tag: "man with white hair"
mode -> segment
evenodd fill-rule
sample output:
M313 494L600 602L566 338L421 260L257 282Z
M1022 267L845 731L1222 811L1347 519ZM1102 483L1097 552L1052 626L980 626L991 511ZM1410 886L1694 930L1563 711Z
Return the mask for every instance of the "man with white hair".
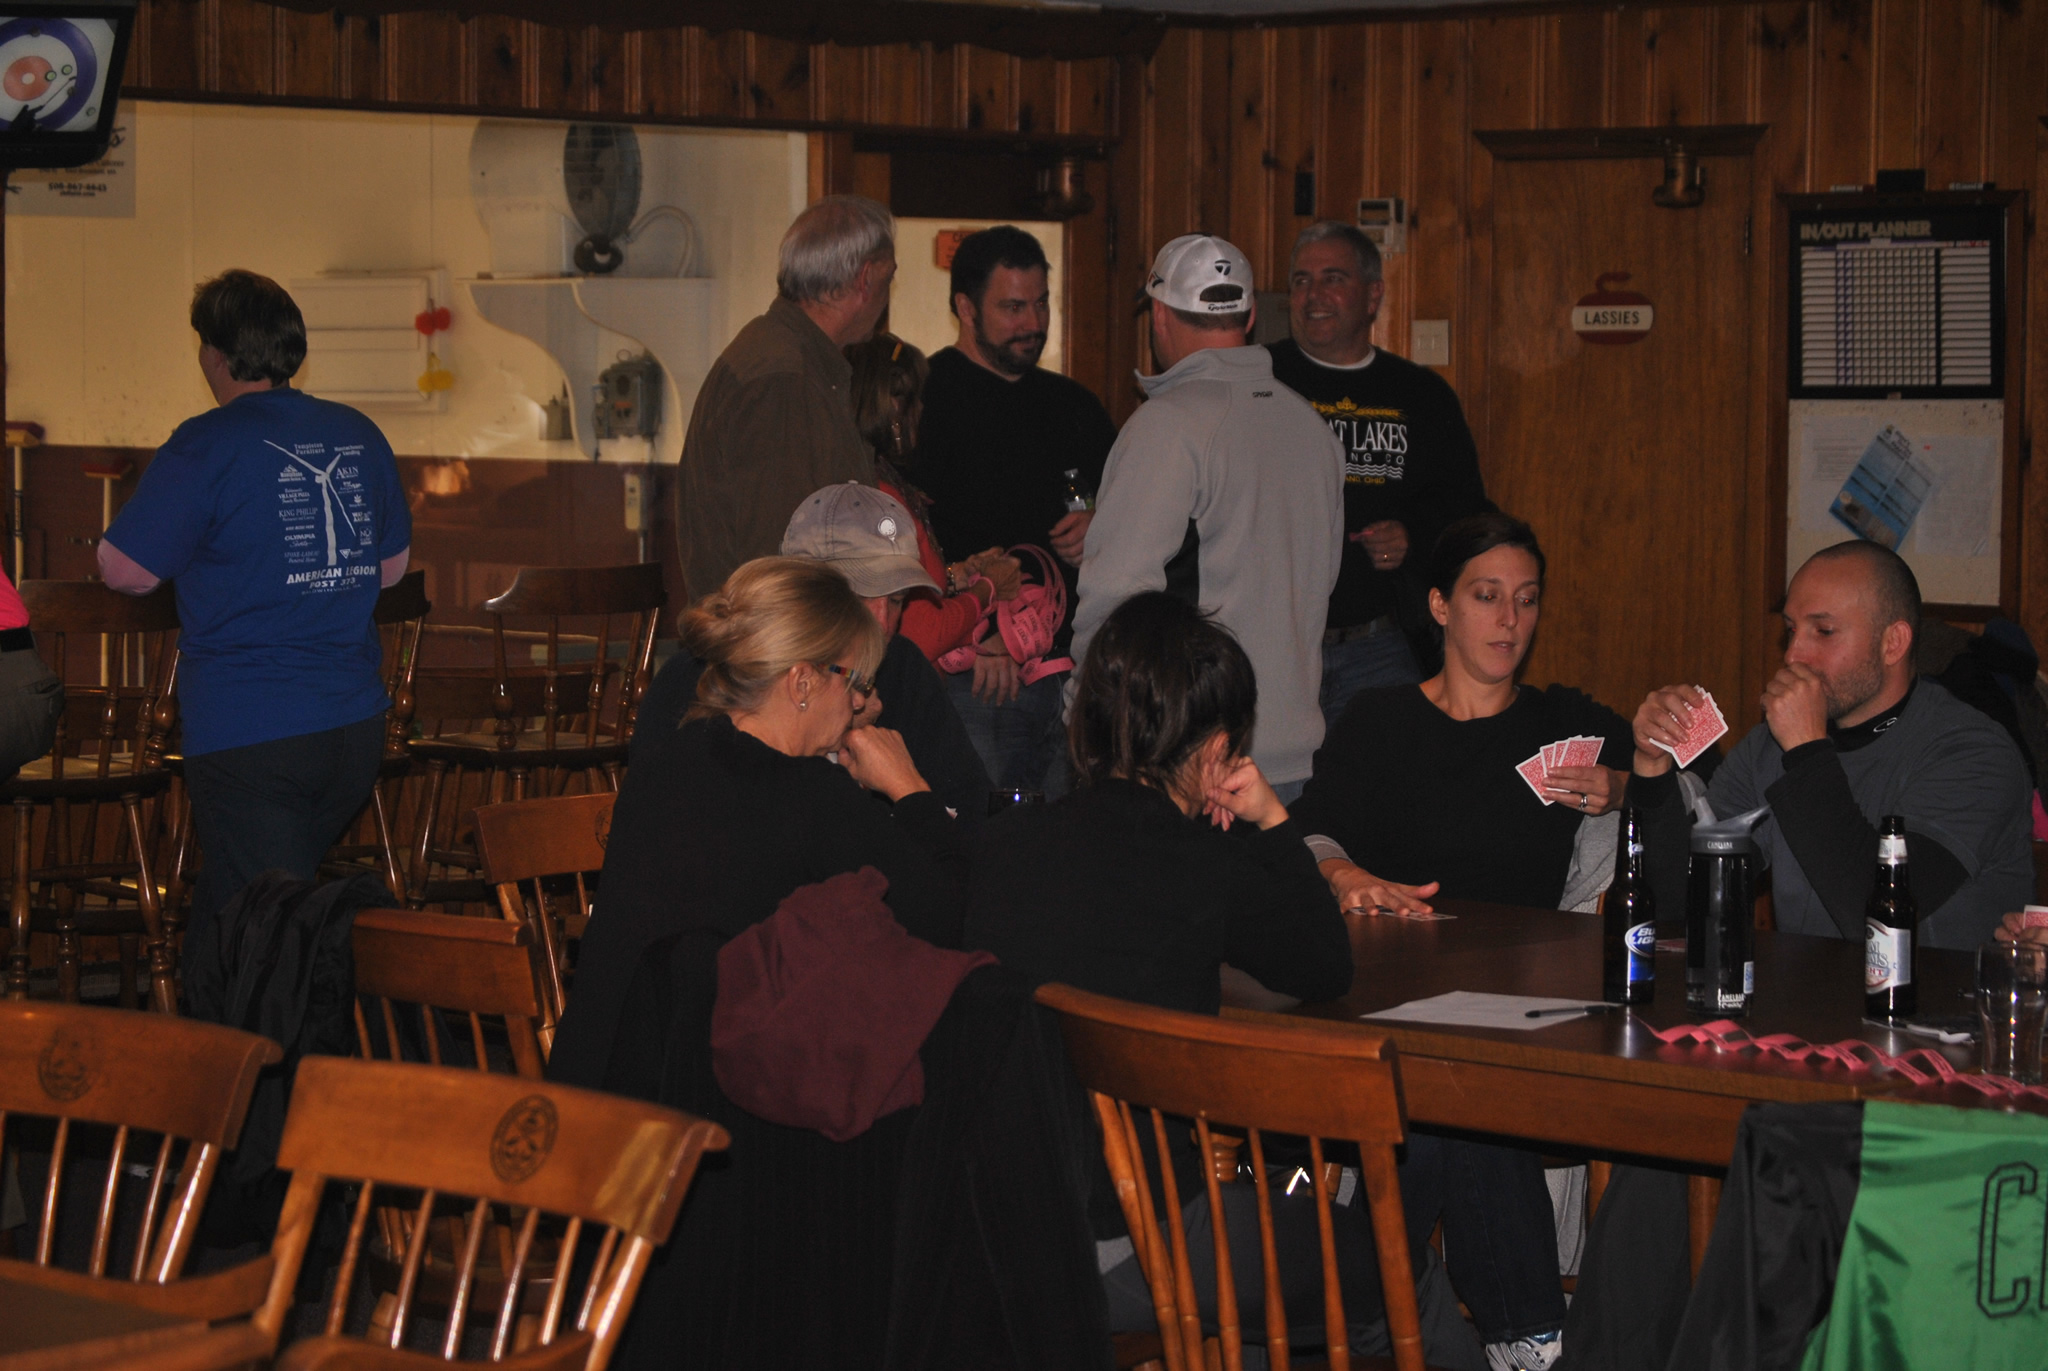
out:
M811 205L792 222L780 245L776 298L765 314L746 325L712 366L698 394L682 452L677 497L682 560L689 597L710 593L743 562L777 552L790 516L808 493L846 480L873 483L872 455L854 424L850 366L841 349L870 337L887 308L895 269L894 219L885 207L860 195L834 195Z

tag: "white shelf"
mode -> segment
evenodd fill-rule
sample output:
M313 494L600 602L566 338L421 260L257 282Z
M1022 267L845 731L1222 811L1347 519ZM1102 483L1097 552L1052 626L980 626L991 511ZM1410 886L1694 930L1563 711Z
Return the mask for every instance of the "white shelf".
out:
M592 430L593 391L599 374L616 359L617 343L606 341L606 333L621 336L653 355L662 368L664 389L661 424L650 446L638 440L619 440L635 453L618 459L640 461L677 462L696 393L717 352L710 328L715 282L700 278L550 277L546 278L471 278L462 280L479 315L489 323L535 341L560 365L568 378L573 438L586 457L601 457Z

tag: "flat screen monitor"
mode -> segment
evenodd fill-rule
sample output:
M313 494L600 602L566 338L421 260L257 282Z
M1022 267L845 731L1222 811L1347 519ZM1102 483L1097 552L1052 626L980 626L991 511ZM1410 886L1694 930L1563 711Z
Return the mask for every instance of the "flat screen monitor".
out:
M0 168L54 168L81 165L104 153L111 136L127 44L135 12L134 3L104 0L51 7L0 0Z

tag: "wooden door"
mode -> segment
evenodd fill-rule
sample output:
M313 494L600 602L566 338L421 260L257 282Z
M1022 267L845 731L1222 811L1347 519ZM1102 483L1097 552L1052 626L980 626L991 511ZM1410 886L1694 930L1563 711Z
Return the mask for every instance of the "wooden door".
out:
M1525 680L1576 685L1628 718L1650 688L1695 681L1715 692L1732 723L1755 716L1754 687L1744 677L1743 647L1761 611L1747 577L1745 521L1762 517L1768 502L1748 489L1751 391L1751 264L1744 239L1751 200L1749 156L1705 158L1705 203L1693 209L1659 209L1650 198L1662 165L1651 159L1499 160L1494 165L1483 472L1490 497L1533 525L1550 561L1541 621ZM1600 344L1573 331L1572 310L1608 273L1630 276L1605 282L1609 294L1640 294L1652 307L1650 332L1637 342Z

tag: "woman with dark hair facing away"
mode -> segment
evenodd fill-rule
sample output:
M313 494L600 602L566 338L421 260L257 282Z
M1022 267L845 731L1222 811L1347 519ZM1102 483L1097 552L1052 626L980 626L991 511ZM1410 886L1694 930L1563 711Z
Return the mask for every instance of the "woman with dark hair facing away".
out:
M843 349L853 368L851 388L857 427L874 451L878 487L904 505L912 515L918 560L944 593L911 590L892 597L901 605L899 631L931 661L973 641L974 630L998 601L1015 599L1021 579L1017 559L994 547L947 565L929 523L929 499L903 472L913 461L929 365L922 351L889 333L879 333L869 340Z
M897 733L871 724L883 704L872 683L886 643L882 628L838 572L815 561L776 557L751 560L682 617L684 646L704 665L686 721L644 758L636 756L617 801L601 879L602 898L582 944L576 986L551 1055L550 1079L600 1087L613 1051L659 1050L659 1044L614 1043L622 1000L646 948L676 933L705 929L729 937L767 918L796 888L872 865L888 878L888 906L907 931L938 946L958 946L965 859L951 818L917 770Z
M192 904L186 947L204 956L220 914L244 885L271 868L310 881L337 836L369 800L382 754L388 697L379 673L380 645L372 617L380 591L405 574L412 526L404 488L387 439L365 414L291 387L308 349L302 311L275 280L232 269L196 288L189 317L199 341L198 366L218 407L181 424L159 451L96 549L101 579L113 590L140 596L171 580L180 621L178 699L186 782L202 867Z
M1013 808L986 824L973 867L965 940L1036 982L1056 982L1159 1007L1209 1015L1220 1010L1220 969L1226 961L1278 992L1316 1001L1342 995L1351 984L1352 960L1345 923L1285 807L1248 754L1258 695L1252 665L1231 633L1179 598L1155 591L1128 598L1105 622L1080 669L1067 734L1076 789L1049 806ZM1113 1328L1151 1330L1155 1317L1104 1168L1097 1167L1092 1209ZM1307 1189L1298 1204L1276 1200L1286 1307L1301 1314L1300 1338L1320 1342L1320 1239ZM1350 1204L1334 1206L1347 1311L1362 1324L1382 1307L1363 1195ZM1205 1297L1213 1293L1206 1191L1194 1150L1179 1129L1172 1144L1180 1194L1194 1196L1188 1224L1197 1283ZM1258 1221L1248 1210L1227 1212L1237 1268L1243 1327L1260 1328ZM1433 1363L1475 1365L1477 1348L1461 1363L1430 1332L1443 1326L1425 1309L1425 1336ZM1249 1186L1226 1186L1226 1205L1253 1204Z
M1344 909L1368 912L1428 911L1434 895L1558 908L1581 823L1619 806L1634 745L1629 721L1573 688L1520 686L1516 679L1532 643L1541 607L1546 560L1530 526L1502 513L1460 519L1442 533L1429 563L1428 607L1443 636L1444 666L1422 684L1363 691L1352 699L1316 754L1313 774L1295 810L1332 891ZM1546 1371L1561 1354L1565 1308L1558 1281L1553 1211L1538 1157L1522 1151L1454 1140L1443 1147L1445 1248L1450 1275L1473 1316L1495 1371ZM1602 739L1597 765L1550 769L1545 796L1539 797L1515 768L1543 746L1576 735Z

